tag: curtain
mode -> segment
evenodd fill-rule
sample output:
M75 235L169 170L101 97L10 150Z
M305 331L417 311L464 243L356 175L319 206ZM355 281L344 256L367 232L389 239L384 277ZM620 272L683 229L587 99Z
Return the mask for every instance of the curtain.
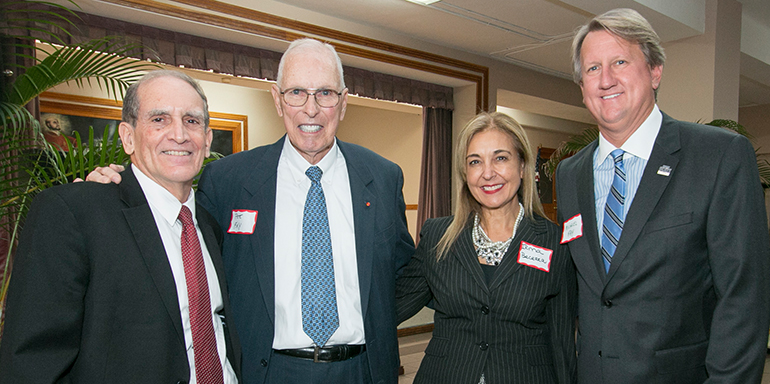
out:
M451 185L452 143L452 111L444 108L425 108L423 110L424 121L423 144L420 183L416 232L418 236L417 241L419 241L419 232L425 219L446 216L451 214Z
M74 11L81 19L71 18L75 27L65 26L71 33L71 37L47 25L37 25L49 31L55 31L65 43L73 44L109 36L122 37L126 42L141 45L129 56L143 60L150 60L174 66L211 71L219 73L270 80L276 80L278 67L282 53L215 40L83 13ZM432 108L453 109L453 88L380 73L344 66L345 83L351 94L383 100L404 102ZM51 21L58 20L52 17Z

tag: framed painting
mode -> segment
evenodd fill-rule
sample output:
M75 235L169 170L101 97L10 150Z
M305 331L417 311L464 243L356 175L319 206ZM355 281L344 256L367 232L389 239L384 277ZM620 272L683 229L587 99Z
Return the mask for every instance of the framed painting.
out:
M90 126L94 128L94 141L109 139L118 134L118 126L121 120L122 101L50 92L45 92L40 96L41 126L46 139L52 144L65 147L64 140L71 139L77 131L83 141L87 140ZM244 115L210 112L210 126L213 130L214 135L211 151L226 155L238 152L247 147L248 117ZM108 137L104 138L105 128Z

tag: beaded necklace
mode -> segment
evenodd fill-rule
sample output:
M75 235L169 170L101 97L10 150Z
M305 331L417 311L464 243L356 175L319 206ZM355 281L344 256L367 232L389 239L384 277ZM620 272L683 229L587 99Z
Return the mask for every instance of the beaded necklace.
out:
M480 224L479 214L477 212L474 218L474 226L472 232L473 241L479 257L485 260L486 264L495 266L499 265L503 257L507 251L516 233L518 227L523 217L523 206L519 202L519 210L515 224L512 233L511 237L504 241L494 242L487 236Z

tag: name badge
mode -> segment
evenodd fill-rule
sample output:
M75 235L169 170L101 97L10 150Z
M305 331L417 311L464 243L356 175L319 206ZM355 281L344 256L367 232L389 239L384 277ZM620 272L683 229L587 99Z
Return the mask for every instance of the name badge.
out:
M230 226L227 232L233 234L253 234L255 228L258 211L246 210L233 210L231 220Z
M553 254L553 250L541 247L522 241L519 252L518 263L544 271L549 273L552 254Z
M582 228L583 230L582 218L581 214L579 214L566 221L563 224L563 228L562 237L560 243L563 244L569 242L583 236Z

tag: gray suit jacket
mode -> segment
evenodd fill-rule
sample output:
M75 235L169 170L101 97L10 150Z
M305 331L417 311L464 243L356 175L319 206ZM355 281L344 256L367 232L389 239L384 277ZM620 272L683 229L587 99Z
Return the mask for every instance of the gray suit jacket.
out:
M27 383L186 383L190 373L175 282L152 212L131 168L123 172L121 184L76 183L50 188L37 196L28 215L16 256L7 302L5 326L0 352L0 383L18 384ZM221 238L213 218L198 205L196 217L216 270L224 302L224 316L230 318L230 309L219 248ZM239 374L240 349L234 329L225 327L228 360Z
M753 148L745 137L718 128L677 121L664 114L661 128L627 217L609 272L605 273L602 263L593 192L593 154L598 142L593 143L574 156L561 162L556 173L559 222L582 215L582 236L568 243L578 272L579 296L578 374L580 383L759 383L762 376L770 316L770 246L763 194L759 181ZM670 167L670 175L658 171L664 165Z
M452 217L426 220L417 251L397 283L397 306L399 323L412 316L431 300L435 309L433 334L414 383L477 383L483 371L487 382L533 384L572 383L575 379L575 345L574 341L576 292L575 270L566 246L559 244L560 228L543 218L523 219L506 255L488 285L478 260L471 234L472 224L465 228L443 260L436 261L435 247L451 222ZM517 263L522 241L553 251L548 272Z
M274 233L277 168L285 137L275 143L232 155L212 163L206 167L199 184L198 201L215 216L224 232L229 228L233 210L246 209L258 212L253 235L225 233L223 248L224 263L236 325L244 327L240 333L243 351L243 383L263 383L270 365L275 319ZM397 383L398 351L396 331L394 294L397 273L409 260L414 251L413 241L407 229L402 191L403 175L398 166L365 148L337 140L339 147L345 157L348 169L353 207L359 282L367 352L373 383Z

